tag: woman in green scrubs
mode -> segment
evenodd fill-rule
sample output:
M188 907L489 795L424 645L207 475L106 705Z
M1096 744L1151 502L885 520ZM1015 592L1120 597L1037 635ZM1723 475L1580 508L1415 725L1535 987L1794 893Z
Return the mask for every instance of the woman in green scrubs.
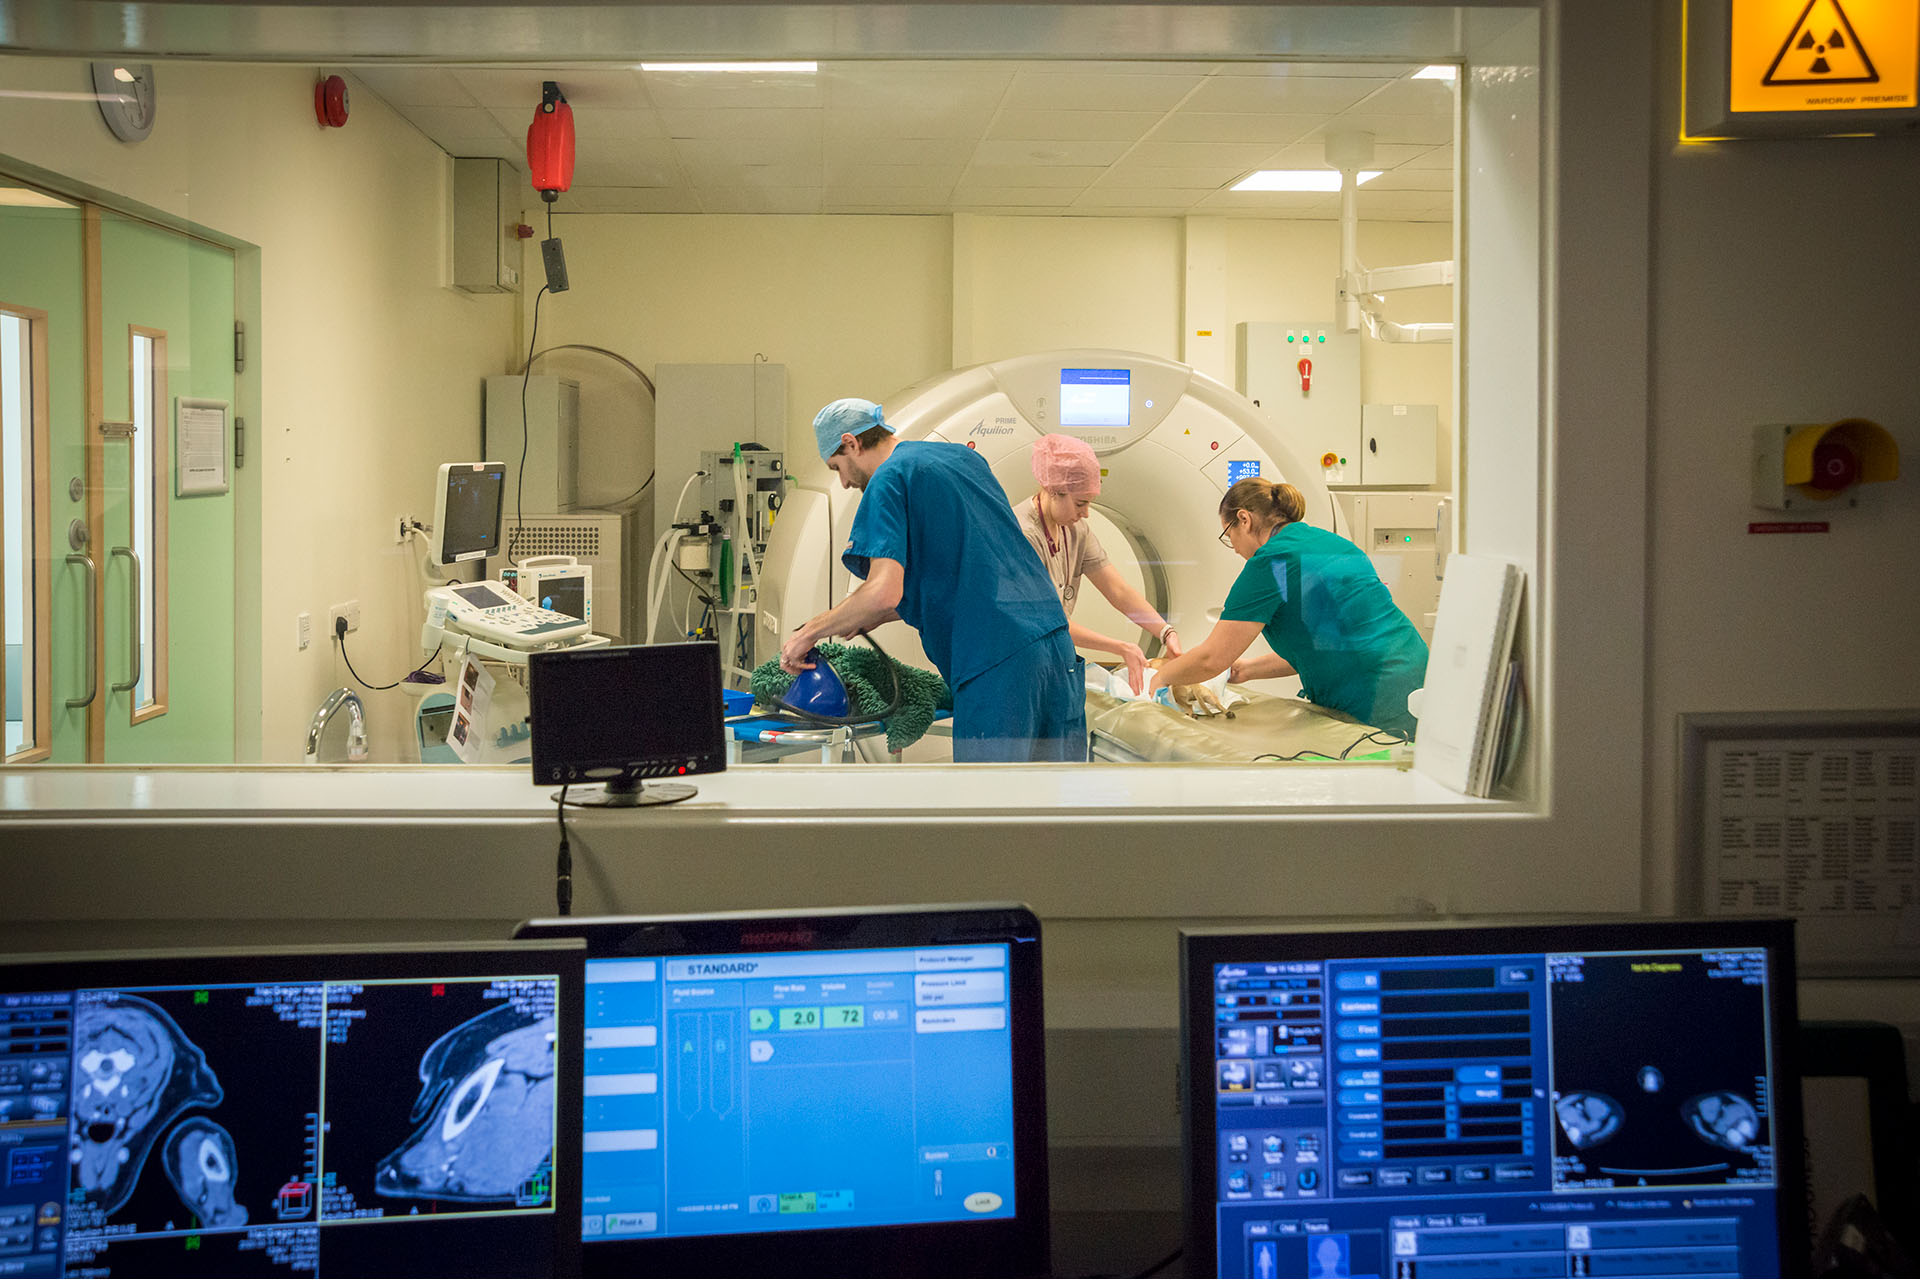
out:
M1220 618L1204 641L1156 671L1151 687L1204 682L1226 669L1234 682L1299 674L1304 698L1368 724L1412 738L1416 726L1406 696L1423 685L1429 650L1360 548L1338 535L1303 523L1305 501L1297 487L1253 476L1232 485L1219 506L1222 542L1247 561L1228 596ZM1273 655L1244 656L1257 634L1264 636Z

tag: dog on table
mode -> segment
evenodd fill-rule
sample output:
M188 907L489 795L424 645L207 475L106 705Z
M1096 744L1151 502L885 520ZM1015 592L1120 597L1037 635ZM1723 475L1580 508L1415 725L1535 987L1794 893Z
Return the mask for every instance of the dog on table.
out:
M1205 707L1209 715L1220 714L1231 720L1235 713L1224 706L1208 685L1202 684L1168 686L1171 699L1178 709L1193 718L1199 718L1200 712L1197 708ZM1149 667L1158 670L1167 658L1157 657L1146 661Z

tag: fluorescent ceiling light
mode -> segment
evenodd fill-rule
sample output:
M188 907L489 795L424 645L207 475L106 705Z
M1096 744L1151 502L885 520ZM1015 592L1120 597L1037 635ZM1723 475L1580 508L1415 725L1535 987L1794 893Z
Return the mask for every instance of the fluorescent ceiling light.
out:
M1423 79L1444 80L1451 83L1456 78L1457 68L1451 65L1441 64L1435 64L1424 67L1413 75L1411 79Z
M18 187L0 187L0 206L22 207L71 208L77 207L66 201L31 189Z
M697 72L777 72L814 74L817 69L817 63L812 61L742 61L738 62L691 62L645 63L640 64L642 71Z
M1338 170L1321 169L1317 170L1261 170L1253 172L1229 189L1235 191L1298 192L1338 192L1341 188L1341 174ZM1357 182L1363 184L1378 176L1380 171L1358 171Z

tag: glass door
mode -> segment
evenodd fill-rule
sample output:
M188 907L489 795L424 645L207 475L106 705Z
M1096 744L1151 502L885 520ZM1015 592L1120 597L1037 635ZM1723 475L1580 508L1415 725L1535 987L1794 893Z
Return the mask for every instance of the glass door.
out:
M111 763L218 763L234 759L235 508L233 475L235 281L232 251L148 223L102 211L97 218L101 424L96 436L101 543L102 733L98 759Z

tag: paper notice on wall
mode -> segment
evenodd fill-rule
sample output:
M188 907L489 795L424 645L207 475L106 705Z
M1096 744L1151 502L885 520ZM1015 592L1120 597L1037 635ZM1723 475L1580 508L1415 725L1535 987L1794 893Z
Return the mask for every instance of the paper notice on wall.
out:
M478 763L482 754L481 734L487 722L495 685L494 677L473 657L468 656L462 666L457 686L454 715L448 734L448 743L461 760L467 763Z
M226 402L183 398L176 400L176 497L223 494L228 491L226 448L228 406Z
M1722 740L1707 745L1702 781L1705 905L1714 914L1775 914L1808 917L1899 915L1920 906L1920 744L1912 738L1866 738L1812 741Z

